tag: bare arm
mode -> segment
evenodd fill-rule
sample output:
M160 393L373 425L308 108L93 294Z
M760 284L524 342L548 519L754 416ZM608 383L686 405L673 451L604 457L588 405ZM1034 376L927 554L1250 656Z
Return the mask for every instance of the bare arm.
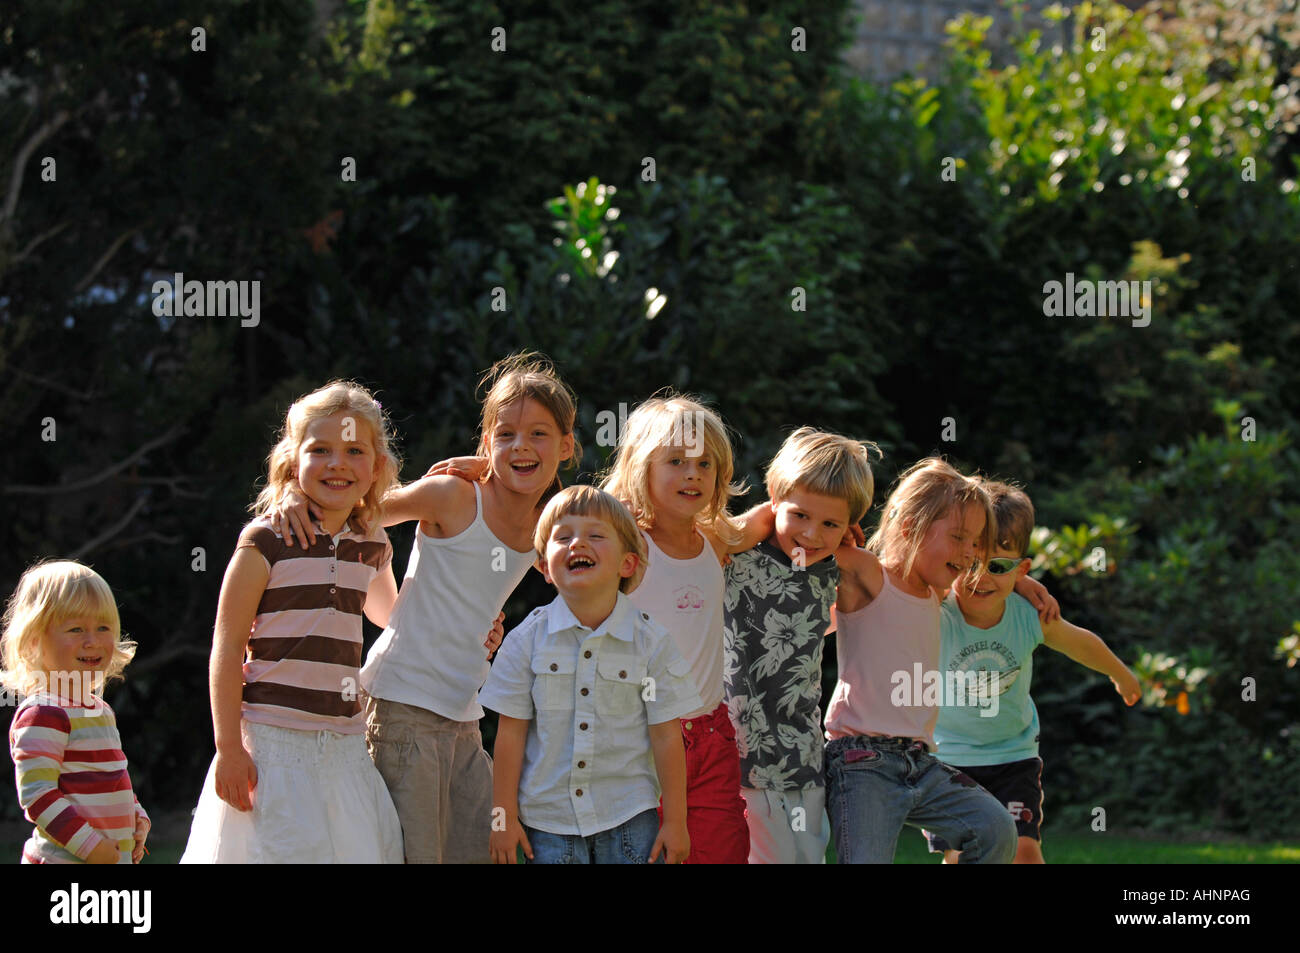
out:
M1080 664L1111 678L1118 692L1130 706L1136 703L1141 695L1140 683L1134 674L1109 648L1100 637L1090 631L1074 625L1063 619L1058 619L1054 622L1041 625L1045 644Z
M667 864L679 864L688 857L690 845L686 822L687 811L686 796L686 769L680 722L673 720L649 726L649 733L654 759L662 793L663 821L649 859L653 863L662 849Z
M448 484L466 486L458 478L446 476L426 477L390 491L383 501L383 525L387 527L411 520L418 520L436 523L439 510L445 503L448 497Z
M387 628L398 593L398 589L391 562L384 570L376 574L368 589L363 611L366 617L373 623L381 628Z
M256 767L243 744L240 725L243 681L242 664L258 605L269 578L269 568L256 549L243 547L235 549L222 583L210 662L210 696L217 753L215 777L217 795L241 811L251 810L251 794L257 783Z
M515 864L517 860L517 847L522 847L526 857L531 860L534 855L518 816L518 792L529 721L500 715L498 723L493 759L493 815L489 846L493 864Z
M841 571L836 604L840 611L851 612L863 608L877 596L883 587L883 569L875 553L850 545L847 539L835 552L835 560Z
M770 504L765 501L736 517L743 533L739 542L728 545L727 550L729 554L747 551L772 535L775 529L775 518Z

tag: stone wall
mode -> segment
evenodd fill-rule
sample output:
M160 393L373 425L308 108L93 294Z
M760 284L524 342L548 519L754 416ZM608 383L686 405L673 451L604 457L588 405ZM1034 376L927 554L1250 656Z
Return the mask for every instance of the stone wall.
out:
M997 43L1004 38L1012 23L1011 15L1001 3L994 0L857 0L858 17L856 40L845 55L846 61L855 72L867 78L879 80L895 78L906 72L933 78L946 39L945 24L965 11L994 18L989 37ZM1032 0L1027 4L1025 23L1041 26L1042 21L1036 12L1049 5L1052 0Z

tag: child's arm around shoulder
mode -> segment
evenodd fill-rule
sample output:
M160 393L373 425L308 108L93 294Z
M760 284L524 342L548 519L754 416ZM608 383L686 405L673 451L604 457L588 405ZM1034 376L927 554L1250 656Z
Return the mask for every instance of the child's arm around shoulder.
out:
M456 509L465 507L473 498L473 484L454 475L426 476L412 483L392 488L385 498L381 519L382 526L388 527L411 520L421 520L426 529L442 523L441 515L454 523ZM295 483L287 489L282 497L267 514L276 533L290 546L296 538L303 550L316 541L316 529L311 517L320 515L319 508ZM434 535L452 536L464 529L474 517L470 516L457 528Z
M878 596L884 584L884 569L875 553L852 545L847 539L835 552L835 559L840 569L840 582L835 608L841 612L853 612L866 606Z
M419 520L426 534L441 538L457 535L471 523L474 517L475 495L474 484L455 476L426 476L412 483L392 490L384 499L382 521L385 527L412 520Z
M1117 691L1129 706L1134 705L1141 696L1140 684L1136 676L1109 648L1102 639L1093 632L1074 625L1061 617L1050 623L1042 623L1044 644L1089 668L1110 677Z
M762 502L734 518L741 528L741 534L738 540L729 544L710 528L701 528L724 567L729 561L730 555L750 550L772 535L775 529L775 518L769 502Z

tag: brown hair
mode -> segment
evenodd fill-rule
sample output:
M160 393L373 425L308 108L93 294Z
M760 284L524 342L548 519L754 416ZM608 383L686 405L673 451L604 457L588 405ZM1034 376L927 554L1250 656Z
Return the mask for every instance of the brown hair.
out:
M527 351L511 355L495 363L478 382L479 388L488 387L483 399L477 456L490 457L492 433L504 409L517 402L531 398L548 411L564 436L574 434L578 402L572 391L559 377L549 359L535 352ZM581 449L575 434L572 453L567 462L569 468L575 467L581 458ZM557 492L562 486L557 473L550 495ZM486 483L492 473L489 466L480 480Z
M972 505L981 509L986 517L981 543L985 555L992 549L995 521L989 497L978 479L964 476L943 459L932 457L920 461L901 474L885 505L879 526L867 543L867 548L876 554L885 566L900 567L904 576L910 573L921 544L932 525L945 518L950 511Z
M1035 523L1035 510L1028 496L1019 488L1004 482L984 481L983 485L990 498L995 518L996 532L995 539L997 547L1012 551L1023 558L1028 552L1032 533Z

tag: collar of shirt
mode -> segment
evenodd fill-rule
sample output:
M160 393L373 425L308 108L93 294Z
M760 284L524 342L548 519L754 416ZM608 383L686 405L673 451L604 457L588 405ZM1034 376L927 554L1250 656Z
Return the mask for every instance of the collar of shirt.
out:
M607 635L625 642L631 642L633 638L634 609L624 593L619 591L613 610L595 629L591 629L580 622L570 609L562 596L558 596L546 609L545 625L547 634L555 634L574 628L597 635Z
M795 565L793 561L780 547L769 540L763 540L758 545L757 549L788 569L795 570ZM800 571L810 571L814 573L822 573L832 567L837 567L834 555L832 554L808 566L803 567Z

